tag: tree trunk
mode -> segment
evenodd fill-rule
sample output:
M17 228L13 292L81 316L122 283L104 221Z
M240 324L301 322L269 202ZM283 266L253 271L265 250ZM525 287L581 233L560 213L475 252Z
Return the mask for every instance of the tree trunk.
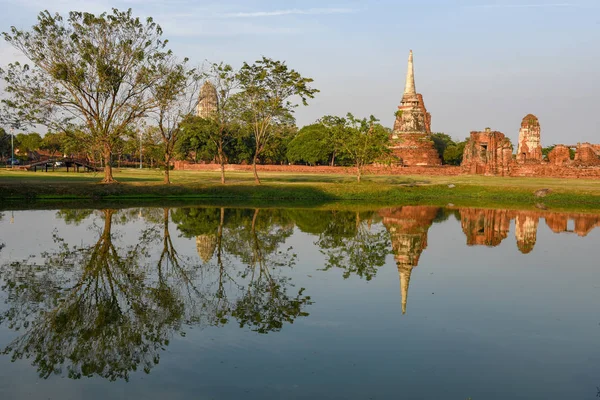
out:
M221 175L221 184L225 184L225 178L224 165L225 161L222 147L222 143L219 148L218 154L219 158Z
M165 167L164 184L170 184L170 156L167 152L165 155Z
M257 169L256 165L257 159L257 154L255 154L253 160L253 171L255 182L258 185L262 184L261 183L257 173Z
M114 183L118 182L113 178L113 173L111 163L111 149L109 145L105 143L104 148L103 158L104 162L104 178L102 182L103 183Z
M331 164L332 168L335 164L335 150L332 154L332 159Z
M361 168L359 163L356 164L357 176L357 182L361 183Z

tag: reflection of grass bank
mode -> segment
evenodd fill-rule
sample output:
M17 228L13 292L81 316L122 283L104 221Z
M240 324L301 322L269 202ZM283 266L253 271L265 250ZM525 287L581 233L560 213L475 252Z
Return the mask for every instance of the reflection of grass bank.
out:
M0 171L0 199L4 204L1 208L24 208L23 200L37 202L28 205L35 208L49 205L104 206L108 203L131 206L137 204L170 206L192 204L242 205L249 206L321 205L333 202L352 203L353 206L413 204L476 206L520 208L533 208L540 200L533 196L533 191L542 188L549 188L554 191L542 200L545 205L553 209L586 210L600 210L600 181L539 178L506 178L471 176L439 177L423 176L367 176L362 184L356 184L352 176L336 175L262 173L263 186L254 186L250 173L238 172L228 173L229 182L226 186L219 185L219 174L210 172L186 172L175 171L172 176L173 184L169 186L162 185L162 174L157 171L124 170L116 173L116 178L122 183L117 185L98 185L99 176L94 174L40 173L16 171ZM455 188L449 188L448 184L454 184Z

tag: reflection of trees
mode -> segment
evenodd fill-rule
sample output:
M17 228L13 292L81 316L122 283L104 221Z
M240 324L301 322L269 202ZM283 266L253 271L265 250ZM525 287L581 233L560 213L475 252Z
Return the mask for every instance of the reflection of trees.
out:
M167 291L158 290L145 285L145 274L138 265L148 243L142 240L135 245L122 250L114 244L112 229L114 210L104 210L103 226L96 243L90 246L71 247L55 235L60 248L58 252L45 254L45 265L34 265L24 262L1 266L0 272L10 307L0 318L0 323L6 323L11 329L26 331L6 347L3 352L12 355L12 359L31 358L41 377L61 372L64 365L70 378L98 375L111 380L128 378L130 372L141 367L146 373L159 361L159 349L168 344L171 332L179 327L183 311L181 303Z
M333 212L329 223L325 230L320 234L317 243L322 252L328 258L324 269L339 268L344 269L343 276L347 278L354 274L367 280L371 280L377 273L379 267L383 266L387 255L391 253L391 244L388 232L372 225L373 214L362 215L357 212Z
M291 324L297 317L309 315L302 310L310 302L310 298L304 295L302 287L295 296L287 293L292 286L291 279L280 274L280 268L294 265L295 255L290 254L291 249L282 250L281 246L294 230L285 213L279 210L215 209L183 209L175 211L173 220L178 222L180 231L186 236L192 237L214 238L215 244L213 266L205 262L205 268L215 267L217 273L216 288L212 288L212 305L215 317L215 323L225 324L230 316L235 318L241 326L262 333L280 330L286 322ZM234 258L246 266L242 269L234 270Z

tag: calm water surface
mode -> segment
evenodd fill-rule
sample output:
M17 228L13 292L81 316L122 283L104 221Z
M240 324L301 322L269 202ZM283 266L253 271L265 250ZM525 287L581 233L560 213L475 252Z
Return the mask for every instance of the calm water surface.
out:
M70 210L3 212L0 221L0 399L117 399L121 398L170 399L595 399L600 386L600 215L521 211L406 206L365 212L298 209L187 208L170 209Z

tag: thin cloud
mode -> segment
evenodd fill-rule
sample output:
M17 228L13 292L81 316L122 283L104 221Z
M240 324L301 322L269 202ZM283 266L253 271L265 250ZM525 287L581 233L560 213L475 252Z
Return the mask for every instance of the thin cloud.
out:
M490 4L472 5L467 8L541 8L564 7L578 7L578 4L568 3L549 3L545 4Z
M224 18L248 18L267 17L291 15L318 15L341 14L347 14L354 13L358 10L347 8L313 8L309 9L294 9L280 10L268 11L246 12L242 12L221 14L220 16Z

